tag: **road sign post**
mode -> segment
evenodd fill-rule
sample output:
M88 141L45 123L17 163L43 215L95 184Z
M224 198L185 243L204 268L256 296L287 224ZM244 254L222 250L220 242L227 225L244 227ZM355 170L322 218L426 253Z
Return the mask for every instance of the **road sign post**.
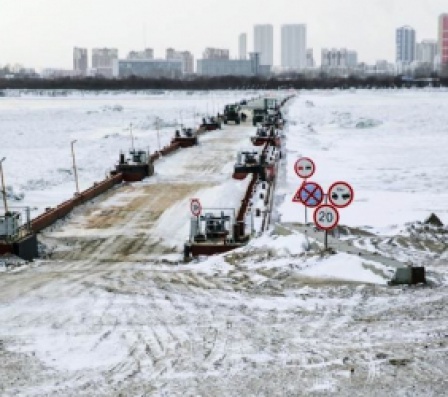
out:
M317 207L314 213L314 223L321 229L325 231L324 248L326 251L328 248L328 230L335 228L339 221L339 214L337 210L334 206L328 204L324 204Z
M307 207L313 208L318 206L322 201L324 197L323 190L320 185L314 182L307 182L305 181L302 185L299 190L299 195L300 201L304 204L305 208L305 224L307 224Z
M199 226L199 217L202 211L202 206L198 198L192 198L190 202L190 209L193 216L196 217L196 230L198 230Z
M344 208L351 204L354 198L354 193L353 189L349 183L341 181L337 181L331 185L328 191L328 198L330 202L334 207L339 208Z
M190 209L193 216L199 217L202 211L202 207L198 198L192 198L190 204Z
M311 159L306 157L302 157L297 160L294 166L294 169L299 178L301 178L305 179L309 178L314 174L316 169L315 164Z

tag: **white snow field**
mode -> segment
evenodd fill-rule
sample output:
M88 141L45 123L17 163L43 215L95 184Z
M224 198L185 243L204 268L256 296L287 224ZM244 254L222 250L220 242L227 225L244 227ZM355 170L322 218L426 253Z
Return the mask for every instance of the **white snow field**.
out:
M180 261L183 242L188 238L188 199L197 196L205 207L238 206L248 180L231 180L236 150L249 147L252 125L228 126L200 137L200 146L182 150L155 163L156 175L140 183L118 187L87 204L39 235L43 257L35 262L9 266L0 265L0 396L15 396L444 396L447 390L448 340L448 228L422 223L432 211L446 224L448 220L447 180L448 92L440 90L372 91L300 91L284 110L289 121L284 131L286 138L270 230L236 251L187 263ZM20 205L31 205L41 210L70 196L75 188L71 173L70 140L74 139L84 188L101 178L130 142L128 127L132 121L138 144L157 146L157 134L152 124L156 115L172 126L163 130L164 143L171 138L179 110L196 108L198 114L236 100L256 94L243 92L138 94L78 93L60 97L30 93L0 98L0 158L6 156L5 168L7 180ZM319 232L304 224L304 207L290 200L301 182L292 169L298 156L312 157L318 169L312 179L327 189L334 180L352 183L356 200L341 211L340 237L329 239L337 251L333 254L323 252ZM428 286L392 287L387 284L399 262L427 266Z

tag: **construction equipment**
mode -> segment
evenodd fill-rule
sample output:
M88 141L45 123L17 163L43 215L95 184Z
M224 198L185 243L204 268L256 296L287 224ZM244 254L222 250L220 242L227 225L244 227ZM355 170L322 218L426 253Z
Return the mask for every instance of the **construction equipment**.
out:
M264 109L256 108L258 109L253 109L252 123L254 127L255 126L259 123L263 122L266 112Z
M263 153L259 155L258 151L240 151L237 155L237 160L234 166L233 178L241 180L246 178L247 174L259 174L261 179L265 181L265 156Z
M240 124L241 120L240 112L240 108L239 105L234 104L232 105L226 105L224 109L224 113L223 118L224 124L226 124L230 121L232 121L236 123L236 124Z

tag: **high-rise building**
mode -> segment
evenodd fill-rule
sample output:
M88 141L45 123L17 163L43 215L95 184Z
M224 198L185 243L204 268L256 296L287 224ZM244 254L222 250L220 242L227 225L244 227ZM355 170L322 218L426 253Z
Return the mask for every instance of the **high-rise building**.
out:
M314 53L312 48L310 48L306 50L306 67L309 68L314 68L315 66Z
M260 53L260 65L264 65L273 66L273 26L269 24L260 24L254 26L254 52Z
M447 67L448 63L448 14L444 13L439 16L439 35L438 39L439 49L440 63L442 68Z
M264 66L260 65L260 58L258 53L249 53L249 59L244 60L238 59L212 58L197 60L197 74L201 76L258 76L260 75L267 76L271 73L271 66Z
M239 36L239 59L241 60L245 60L247 57L247 34L245 33L241 33Z
M306 25L302 24L289 24L281 26L281 66L286 70L301 70L307 67L306 30Z
M204 50L203 55L203 59L229 59L229 51L228 49L224 49L212 48L209 47Z
M343 69L352 68L356 67L358 62L357 57L357 52L352 50L344 49L346 48L338 49L333 49L329 50L324 48L321 54L321 64L323 68L334 69Z
M88 54L87 49L83 48L79 48L75 47L73 50L73 69L75 73L83 76L87 75L88 63Z
M185 74L193 74L194 70L194 58L192 54L188 51L176 51L172 48L168 48L167 50L166 48L166 59L169 60L180 60L182 63L182 73Z
M154 59L154 52L152 48L147 48L142 51L133 51L129 52L126 59L131 60L147 60Z
M180 78L182 75L182 62L179 60L151 59L126 59L124 60L118 60L114 61L113 76L118 77L126 78L131 76L145 78Z
M420 43L416 43L416 59L418 62L425 63L433 65L435 61L435 58L437 54L437 49L438 45L436 40L424 40Z
M96 74L105 77L113 77L113 70L115 62L118 61L118 50L110 48L93 48L92 51L92 68Z
M396 29L396 63L404 65L412 63L415 59L416 38L415 31L412 27L408 26L404 26Z

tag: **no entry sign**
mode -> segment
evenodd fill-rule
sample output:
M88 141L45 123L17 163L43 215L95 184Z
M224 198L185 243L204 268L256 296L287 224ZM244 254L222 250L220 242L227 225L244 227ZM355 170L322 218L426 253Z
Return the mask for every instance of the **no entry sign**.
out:
M301 178L307 179L308 178L312 176L315 172L315 165L313 161L309 158L305 157L302 157L297 160L294 166L294 169L297 175Z
M328 198L330 202L334 207L341 208L347 207L354 199L354 192L352 187L346 182L339 181L332 184L329 189L328 194Z
M192 200L191 198L190 207L192 215L197 217L201 214L202 208L199 199L195 198L193 198Z
M320 185L314 182L306 182L302 184L299 190L299 196L300 200L305 206L310 207L317 207L323 201L324 197L323 190Z
M313 216L315 225L320 229L326 230L330 230L334 228L338 224L339 220L339 214L336 208L328 204L324 204L316 208Z

